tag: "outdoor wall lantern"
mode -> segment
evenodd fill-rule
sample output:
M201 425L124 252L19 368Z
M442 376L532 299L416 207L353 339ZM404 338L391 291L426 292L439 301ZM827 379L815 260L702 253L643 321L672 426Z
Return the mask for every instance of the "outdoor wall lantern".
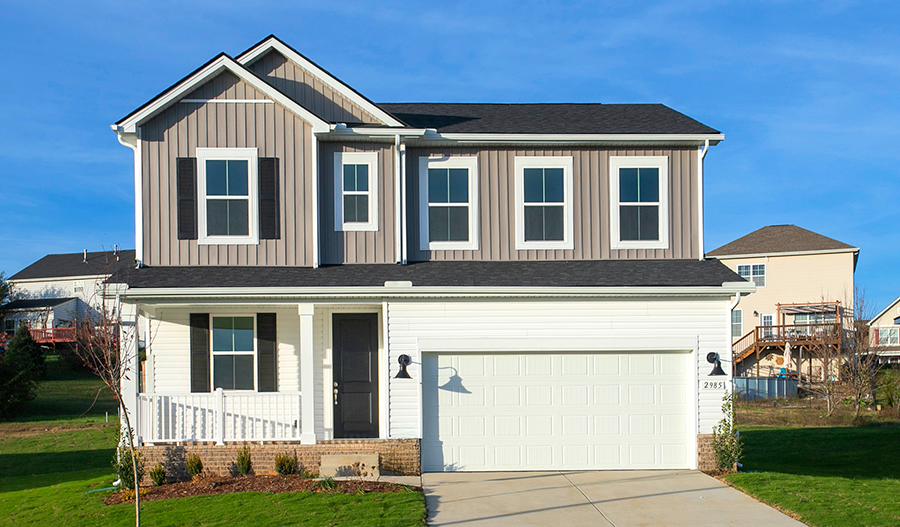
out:
M395 378L402 379L412 379L407 370L407 367L411 362L410 356L405 354L401 354L398 359L398 363L400 364L400 369Z
M714 352L707 353L707 361L712 364L714 364L714 368L709 375L712 376L722 376L726 375L721 366L721 362L718 353Z

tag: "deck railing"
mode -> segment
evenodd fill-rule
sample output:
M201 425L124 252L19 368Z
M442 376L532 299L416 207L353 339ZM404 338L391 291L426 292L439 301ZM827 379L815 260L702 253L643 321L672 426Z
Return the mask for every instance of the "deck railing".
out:
M736 361L742 360L754 352L768 346L784 346L787 342L796 345L803 345L822 344L829 345L840 344L842 337L842 328L839 322L833 323L757 326L733 344L733 353Z
M139 394L138 417L138 435L142 443L209 442L217 443L251 441L295 441L300 439L301 425L301 392L245 393L225 393L221 388L211 393L145 393Z
M33 339L39 343L52 343L75 342L76 338L76 327L67 327L65 328L43 328L35 329L33 328L29 330Z

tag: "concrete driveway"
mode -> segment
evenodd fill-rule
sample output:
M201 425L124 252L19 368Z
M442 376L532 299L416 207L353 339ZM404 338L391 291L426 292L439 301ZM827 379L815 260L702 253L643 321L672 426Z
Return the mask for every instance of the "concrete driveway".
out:
M574 527L588 525L625 527L630 526L738 526L797 527L803 524L698 471L580 471L575 472L455 473L428 473L423 475L429 525L471 527L504 526Z

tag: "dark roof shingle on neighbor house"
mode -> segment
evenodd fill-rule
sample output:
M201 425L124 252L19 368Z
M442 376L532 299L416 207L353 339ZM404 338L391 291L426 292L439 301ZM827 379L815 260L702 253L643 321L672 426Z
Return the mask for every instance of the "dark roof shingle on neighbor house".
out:
M802 228L795 225L774 225L761 228L716 249L706 254L713 257L746 255L838 250L858 250L858 248Z
M48 298L26 299L21 299L15 300L4 305L3 309L8 311L19 310L28 310L54 307L76 299L73 297L66 297L64 298Z
M720 286L725 282L744 282L737 274L716 260L579 260L575 261L536 261L514 262L452 261L412 263L408 265L390 264L356 264L325 266L315 269L307 267L144 267L131 272L127 281L130 288L201 288L304 287L363 287L382 286L389 281L411 281L413 286L480 287L586 287Z
M116 281L116 277L122 275L135 266L135 250L120 250L117 251L88 252L85 257L85 253L49 254L10 277L9 280L49 279L82 276L100 276L111 275L112 281Z
M441 133L585 134L719 134L720 132L662 104L605 104L579 103L514 104L447 103L379 103L380 107L414 128L432 128Z

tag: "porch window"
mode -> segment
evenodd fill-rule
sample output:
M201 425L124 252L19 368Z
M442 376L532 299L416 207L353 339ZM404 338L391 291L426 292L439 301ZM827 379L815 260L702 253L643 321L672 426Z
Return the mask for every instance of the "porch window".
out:
M335 187L335 231L378 231L378 181L377 172L379 155L375 152L339 152L334 154Z
M212 367L213 389L220 388L227 390L255 390L255 353L254 316L240 316L238 317L212 317Z
M736 309L732 311L732 337L738 337L743 335L742 320L742 309Z
M668 158L664 156L610 156L611 205L610 210L612 248L617 249L656 249L668 247Z
M199 180L200 198L200 243L258 243L257 210L257 149L237 148L197 148L200 176Z
M747 265L738 265L738 274L743 278L754 283L758 287L766 287L766 264L755 264Z
M477 228L478 222L478 186L478 165L476 157L466 156L454 156L435 158L420 158L420 249L425 250L473 250L478 248Z

